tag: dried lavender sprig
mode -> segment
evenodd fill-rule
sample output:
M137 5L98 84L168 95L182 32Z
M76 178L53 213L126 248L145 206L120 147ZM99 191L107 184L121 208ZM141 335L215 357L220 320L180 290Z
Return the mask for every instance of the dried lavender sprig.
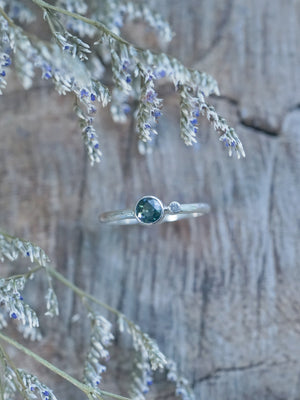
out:
M224 143L228 150L229 156L231 156L235 153L238 159L242 156L242 158L246 156L244 151L243 146L239 138L234 129L227 124L226 120L217 113L214 107L204 102L199 102L199 109L201 114L205 115L208 121L213 124L214 129L220 134L219 140Z
M219 140L225 144L229 151L229 156L233 156L234 151L237 156L238 160L241 156L245 157L243 146L239 138L234 129L227 124L226 120L217 113L214 107L206 103L204 92L198 90L196 94L194 89L188 86L178 85L178 91L180 95L181 113L180 118L181 132L181 136L186 145L191 145L196 142L197 142L196 135L198 131L198 117L203 114L213 126L215 131L220 135Z
M73 48L73 53L75 56L74 49L81 46L82 52L89 51L88 46L78 38L74 36L72 39L74 43L66 46L68 33L60 22L55 12L59 12L87 23L95 27L101 31L104 36L110 38L108 41L112 59L112 66L115 83L123 90L127 91L131 90L131 76L126 76L122 77L120 65L123 65L121 54L128 51L128 58L134 64L138 64L153 71L155 69L161 69L164 75L172 79L175 85L185 87L186 90L190 85L194 92L201 90L206 96L212 93L218 94L218 88L215 80L207 74L197 71L188 69L182 65L179 61L164 54L157 55L147 50L145 51L134 47L110 31L102 24L77 14L50 5L42 0L32 0L43 8L54 35L64 47ZM220 139L225 142L226 146L230 146L229 153L232 154L232 148L234 148L238 157L244 153L241 143L233 129L229 127L224 127L223 118L219 117L215 119L214 127L225 135ZM149 110L142 101L137 116L139 135L144 140L150 140L151 134L157 131L146 120L146 114ZM185 143L190 144L195 141L193 133L198 127L191 127L184 123L181 123L181 133L185 140ZM19 50L16 55L17 65L23 65L26 58L26 41L24 40L19 43ZM21 74L24 86L28 87L31 82L33 74L33 67L27 63L28 68L25 73ZM92 164L100 156L94 157L94 151L90 151L91 159ZM78 93L85 89L75 84L78 89L74 91L79 99ZM42 76L51 77L51 70L47 69ZM209 120L214 116L213 111L210 106L209 111ZM38 57L34 48L31 57L33 58ZM65 86L69 92L70 88L64 82ZM184 106L181 111L182 115L185 111ZM82 54L80 58L85 58ZM118 47L122 48L122 50L116 48ZM181 104L185 104L182 100Z
M40 340L42 336L40 330L38 329L39 325L39 321L36 313L24 300L22 293L28 280L32 279L35 273L44 268L40 266L28 271L27 273L11 276L5 279L0 279L0 304L3 310L5 310L10 318L20 323L17 326L18 330L22 333L25 339L36 340ZM46 306L48 311L45 314L52 317L58 315L58 304L56 296L51 283L51 277L48 276L49 286L47 293L45 297L47 302ZM0 328L1 329L7 325L6 319L1 309ZM49 299L49 294L51 291L51 296Z
M58 300L53 288L52 285L49 285L47 292L45 296L46 303L46 307L47 311L45 313L46 316L53 317L58 316L59 314Z
M197 142L196 135L198 131L197 123L198 123L195 112L195 107L197 99L194 98L191 93L192 89L186 86L180 85L178 87L178 91L180 95L180 131L181 137L186 145L190 146Z
M98 143L94 143L94 150L89 147L90 142L86 139L88 135L84 135L88 130L93 129L91 122L93 119L92 115L97 111L93 103L97 100L105 106L110 99L109 91L98 81L92 79L91 74L85 65L72 56L67 52L62 52L58 46L49 44L46 46L40 41L34 37L28 38L23 30L16 26L6 15L8 27L8 35L11 48L15 51L15 64L17 73L24 87L28 89L31 85L35 67L42 69L42 78L51 80L59 94L65 94L68 92L72 92L76 95L78 103L81 103L86 110L85 112L87 124L86 128L83 132L84 140L87 148L91 163L98 162L101 154Z
M131 54L128 58L137 64L139 59L143 66L151 69L159 67L163 71L166 76L171 77L175 85L187 86L192 85L193 90L197 91L202 90L205 96L213 93L218 94L218 88L215 80L205 73L188 69L175 59L169 57L164 54L156 55L149 51L145 51L135 48L125 41L111 32L102 24L79 15L47 4L42 0L33 0L43 8L51 26L54 35L62 40L64 46L67 39L62 34L58 34L55 29L54 24L58 24L61 31L64 29L53 10L60 12L91 24L101 30L104 36L110 37L109 46L111 53L113 70L115 83L121 88L126 91L132 90L130 84L132 76L127 76L122 79L120 65L123 64L120 55L127 51ZM146 119L145 113L149 111L144 103L140 103L139 111L137 115L139 135L144 140L150 140L151 134L157 132ZM227 146L233 147L237 152L238 157L244 153L241 143L233 129L228 127L222 139ZM187 124L181 123L181 131L186 143L191 144L196 140L192 133L198 128L194 127L187 127ZM215 120L214 126L220 131L224 130L224 124L221 118ZM29 67L26 79L30 82L33 73ZM100 157L93 157L93 152L90 151L92 163ZM88 49L81 40L77 37L79 45L83 44L83 49ZM122 51L116 51L117 46L122 47ZM23 57L21 51L21 59L19 64L22 64ZM232 147L228 153L232 154ZM186 111L182 108L182 114ZM87 141L85 136L85 143Z
M22 325L24 324L18 324L17 327L18 331L23 335L24 339L32 341L41 341L43 336L39 327L32 327L28 324Z
M12 277L5 279L0 279L0 304L4 307L11 318L20 321L23 325L27 325L29 329L39 327L39 321L36 313L29 305L25 303L21 292L24 289L27 279L24 275L20 277Z
M1 378L3 379L1 388L3 400L10 400L16 397L19 388L20 388L25 400L31 400L27 393L27 391L22 379L16 366L3 347L0 344L0 366L2 367L2 371ZM17 383L16 384L11 374L16 378Z
M180 376L178 372L176 363L172 360L168 360L166 367L167 374L167 378L169 381L174 383L176 387L176 392L175 390L176 395L181 397L182 399L183 400L195 400L195 395L187 380L184 377Z
M159 98L155 89L155 83L156 77L154 73L150 70L143 67L139 64L139 74L141 77L141 96L139 102L136 119L137 121L137 128L140 141L141 140L144 142L150 141L153 134L157 134L156 128L157 120L161 115L162 99Z
M79 295L80 298L92 301L93 303L97 304L106 309L112 313L118 316L119 325L119 329L121 332L126 329L131 336L133 340L133 344L136 350L141 351L145 351L147 354L151 363L152 369L163 368L166 363L166 358L159 349L155 341L149 337L146 333L142 332L141 328L130 320L123 314L114 308L99 300L93 296L87 293L78 287L68 280L61 274L57 271L49 266L47 268L49 273L55 278Z
M3 91L6 87L7 83L5 77L6 77L7 69L11 64L11 55L10 57L11 49L9 43L9 27L8 20L7 22L1 14L0 19L0 96L3 92ZM1 8L0 10L0 15L1 13Z
M102 153L101 153L97 134L95 129L93 125L94 119L93 117L84 112L84 110L79 106L77 102L74 105L74 111L78 118L79 124L81 130L84 143L87 150L91 165L92 165L96 162L100 162L100 160Z
M93 387L97 387L101 384L102 375L106 370L106 366L102 363L109 360L110 356L107 348L111 345L114 338L112 331L112 326L110 322L102 316L90 311L88 315L91 322L92 327L90 339L90 345L87 354L84 367L84 383Z
M113 79L115 86L126 94L129 94L132 90L131 82L133 78L132 73L136 66L135 60L136 56L136 51L132 46L128 46L121 43L119 43L112 38L108 39L108 45L110 50Z
M3 280L1 288L3 299L6 303L6 307L11 315L14 315L15 319L20 319L19 315L21 311L23 316L21 319L24 325L26 325L28 321L26 311L30 313L30 309L27 310L27 305L23 306L21 294L17 295L16 293L23 289L26 281L34 276L34 273L45 267L50 263L50 259L40 247L28 241L0 232L0 261L4 261L4 257L10 261L15 261L20 256L30 259L31 262L40 266L22 274L16 275ZM52 279L49 275L46 268L44 269L47 274L48 280L48 290L45 297L46 301L46 307L47 311L45 314L52 317L59 314L57 298L52 285ZM14 301L9 309L9 297L11 294ZM28 330L24 329L25 336L29 334ZM29 328L34 328L33 324L29 322ZM35 318L33 314L32 318Z
M119 0L106 0L102 2L95 1L92 5L92 10L97 19L104 20L109 29L113 32L119 35L120 31L126 20L131 21L141 20L148 24L156 34L162 44L169 43L174 35L168 22L163 19L161 15L152 10L144 4L129 1L125 3Z
M57 400L57 399L52 390L46 385L39 381L39 379L34 375L27 372L22 369L17 369L17 372L8 365L5 370L5 375L6 385L10 380L10 385L14 385L15 392L18 391L24 396L29 399L35 399L38 397L42 400ZM19 381L20 377L22 379L23 385L22 387Z
M147 354L140 352L136 352L134 358L132 374L132 381L130 389L130 397L134 400L145 400L145 396L149 391L149 389L153 382L151 367L148 360Z
M87 385L81 382L74 378L64 371L55 366L51 363L21 344L1 332L0 333L0 339L4 341L27 355L32 358L40 364L44 366L67 381L80 390L85 393L85 394L89 399L93 398L96 399L103 400L102 396L106 396L114 398L118 400L129 400L128 398L109 392L97 389L94 389Z
M27 258L33 263L40 265L41 267L45 267L50 261L49 257L46 254L41 248L28 241L9 235L3 232L0 232L0 261L4 262L4 257L10 261L14 261L20 256Z
M133 344L135 350L147 355L153 370L159 369L163 369L167 362L166 358L159 348L157 344L148 334L143 332L139 326L128 319L127 317L120 313L118 313L118 327L121 332L127 331L132 338Z
M44 17L48 23L49 26L54 37L61 48L72 55L73 57L77 56L82 61L88 59L88 56L91 52L89 44L88 44L76 36L75 36L66 30L56 14L52 10L44 9Z
M176 364L162 354L154 340L149 337L146 333L142 332L139 326L134 323L123 314L117 310L87 293L75 285L58 272L50 267L48 267L50 274L76 293L81 299L90 301L106 309L118 317L118 328L120 332L128 331L132 338L134 347L136 351L146 362L150 361L150 365L153 370L158 369L166 369L169 374L168 379L176 383L177 394L183 396L190 396L183 399L185 400L194 400L193 396L193 392L188 383L187 380L179 375L177 369ZM148 386L152 383L149 377ZM148 369L144 365L144 370Z

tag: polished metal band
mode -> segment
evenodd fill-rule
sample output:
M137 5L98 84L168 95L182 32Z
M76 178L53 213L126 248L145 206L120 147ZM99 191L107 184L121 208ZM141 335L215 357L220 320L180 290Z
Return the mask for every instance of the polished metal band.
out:
M193 217L197 217L209 213L210 207L208 204L204 203L179 204L178 202L173 202L168 205L170 206L163 206L160 200L153 196L145 196L139 200L134 210L130 209L127 209L102 213L99 217L100 222L109 224L124 225L139 224L148 225L152 225L155 223L171 222ZM161 207L161 215L154 221L149 222L145 222L136 210L141 201L145 201L145 199L149 199L153 202L157 202Z

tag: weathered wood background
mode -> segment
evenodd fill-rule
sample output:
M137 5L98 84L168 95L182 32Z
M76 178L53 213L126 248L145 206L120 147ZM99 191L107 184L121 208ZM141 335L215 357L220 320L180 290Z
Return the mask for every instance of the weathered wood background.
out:
M108 111L104 109L98 121L103 155L102 164L91 169L84 153L70 98L60 97L48 88L39 85L25 93L13 81L1 100L0 190L0 226L7 231L28 238L44 247L59 270L78 285L127 314L155 339L166 354L177 361L180 368L191 381L199 399L208 400L278 399L300 400L300 200L300 49L300 0L204 1L157 0L154 4L173 26L176 36L168 50L187 64L210 72L219 82L222 95L214 104L239 132L247 154L246 160L229 159L215 133L203 121L198 145L187 149L179 138L178 99L171 90L166 90L164 112L152 155L144 157L138 154L136 139L131 125L117 125L112 122ZM213 206L210 215L194 220L150 227L107 227L98 225L97 216L101 211L132 206L142 194L155 194L166 202L175 199L182 202L205 201ZM75 375L80 372L81 353L77 350L86 342L87 323L82 319L72 325L71 317L80 310L79 304L70 292L58 286L62 306L60 320L48 325L48 335L35 349ZM123 376L127 374L125 358L120 349L111 362L111 381L106 386L124 394ZM56 393L61 398L82 398L81 394L57 380ZM172 387L159 386L158 398L172 398ZM45 379L52 384L56 379L45 372ZM27 359L20 357L22 366L30 365ZM32 296L39 304L42 289L40 293Z

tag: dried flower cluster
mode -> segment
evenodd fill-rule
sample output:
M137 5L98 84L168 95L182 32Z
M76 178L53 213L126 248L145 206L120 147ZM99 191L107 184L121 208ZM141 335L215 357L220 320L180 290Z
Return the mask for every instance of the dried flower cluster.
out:
M153 382L152 371L146 354L142 352L136 354L134 359L134 363L132 371L132 382L130 390L130 398L138 400L144 400L147 393L148 393L149 389Z
M73 93L75 97L75 112L78 118L83 139L91 164L100 161L101 153L97 134L94 125L94 116L97 110L96 102L105 106L111 101L110 110L115 121L124 122L130 114L135 118L138 137L142 142L149 142L157 131L157 122L162 113L163 101L157 96L157 87L160 81L171 81L180 95L180 107L181 111L180 126L181 136L187 145L193 144L197 139L199 116L204 114L220 135L220 140L229 149L229 155L245 156L243 147L234 129L228 126L224 118L220 117L212 106L207 105L205 98L212 94L219 95L219 90L216 81L208 74L187 68L176 59L163 53L156 54L136 47L119 36L126 21L141 19L152 28L163 47L171 40L173 35L171 28L157 13L151 11L149 7L133 2L125 2L120 0L90 1L76 0L57 0L54 6L42 0L31 0L43 10L45 20L49 25L54 41L46 42L25 31L18 23L26 24L35 18L34 13L16 0L0 0L0 91L6 87L6 68L12 63L25 89L31 86L36 69L40 70L43 79L51 81L59 94ZM111 91L102 83L105 71L111 69L113 81Z
M84 381L93 387L97 387L100 384L103 372L107 371L106 370L106 366L101 363L106 362L110 359L109 353L107 349L112 343L114 337L111 331L112 327L111 323L101 315L97 315L93 313L90 313L89 316L92 326L90 341L90 347L87 354L86 359L84 370Z
M36 313L24 299L22 293L27 283L34 278L34 274L41 269L44 269L50 261L48 257L42 249L28 241L24 241L4 233L0 233L0 261L4 262L6 260L13 261L17 260L19 256L26 258L38 266L34 269L30 269L26 273L0 279L0 328L8 326L6 320L7 316L17 321L18 330L22 333L24 337L33 340L37 340L41 339L41 335L38 329L39 325L39 321ZM58 315L58 304L56 296L52 286L52 279L48 274L48 289L45 297L47 310L45 314L52 317Z
M24 370L15 368L13 364L7 357L0 347L0 353L1 365L0 369L1 373L1 378L0 383L2 398L4 400L10 400L16 397L17 393L22 393L24 399L29 400L37 399L46 400L56 400L55 396L50 388L41 382L39 381L37 377L24 371Z
M0 235L0 260L14 262L20 256L30 260L35 266L24 273L0 279L0 331L6 328L8 323L7 316L16 321L18 329L26 339L41 340L41 335L38 329L39 321L37 314L24 300L22 293L26 284L33 280L37 272L41 271L45 273L49 285L45 295L47 312L45 314L51 316L58 316L58 301L52 286L52 278L57 279L76 293L80 293L80 298L88 311L88 317L91 323L90 345L87 351L84 369L83 384L92 391L91 398L100 399L103 393L100 387L102 375L106 370L106 364L110 358L108 349L114 342L113 328L111 323L98 312L94 312L88 303L93 302L107 309L118 317L117 329L122 334L128 333L132 340L135 357L132 373L132 381L130 393L131 399L143 400L153 381L152 370L167 371L167 378L176 384L176 394L181 396L185 400L193 400L192 393L186 381L178 375L175 363L169 361L159 348L156 342L137 325L128 319L125 315L88 295L77 288L56 271L50 267L50 260L43 250L30 242L2 233ZM5 399L15 398L15 393L19 391L25 399L32 399L38 396L43 400L56 399L52 391L41 383L36 376L29 374L22 370L16 369L0 346L0 360L4 368L2 385L4 389ZM57 372L55 367L51 366L52 371ZM32 355L31 351L27 350L27 354Z

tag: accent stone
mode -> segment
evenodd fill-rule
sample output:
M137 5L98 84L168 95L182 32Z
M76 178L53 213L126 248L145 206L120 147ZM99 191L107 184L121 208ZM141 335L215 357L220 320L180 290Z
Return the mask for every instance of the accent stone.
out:
M162 218L163 212L163 208L161 202L157 199L153 197L146 197L148 196L144 197L140 200L139 201L136 206L136 216L139 221L145 224L152 224L157 222Z
M180 203L179 203L175 201L174 201L169 204L169 208L172 213L179 213L181 211L181 207Z

